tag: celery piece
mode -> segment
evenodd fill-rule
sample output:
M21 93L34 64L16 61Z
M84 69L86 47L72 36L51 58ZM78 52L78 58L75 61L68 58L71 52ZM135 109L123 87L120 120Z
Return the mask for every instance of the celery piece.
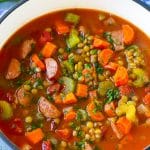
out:
M73 73L74 71L74 65L70 62L67 60L63 62L64 67L66 68L69 73Z
M79 39L77 30L73 29L72 29L70 33L69 38L67 40L67 44L68 48L74 48L80 41L80 37Z
M143 69L138 68L134 68L133 70L133 74L137 75L136 76L136 80L133 81L133 85L136 87L143 87L145 84L146 83L149 81L148 77Z
M102 81L104 82L100 82L99 85L98 90L98 94L101 96L105 96L108 90L114 88L114 84L110 81Z
M64 94L69 94L67 93L74 92L75 91L75 87L76 85L75 81L71 78L63 76L63 77L60 78L60 81L65 87L63 91Z
M75 24L78 24L80 19L80 16L73 13L67 13L66 18L65 16L65 21Z
M0 109L2 112L0 114L0 118L4 120L10 119L13 115L13 110L10 104L7 102L3 100L0 100Z

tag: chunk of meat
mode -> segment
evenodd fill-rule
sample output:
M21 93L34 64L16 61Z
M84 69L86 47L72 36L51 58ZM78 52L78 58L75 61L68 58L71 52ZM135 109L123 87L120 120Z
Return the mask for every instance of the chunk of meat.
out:
M40 36L39 41L40 45L43 45L47 43L45 42L49 42L53 39L52 38L51 32L45 31L43 31Z
M56 61L57 60L55 60L52 58L46 58L45 61L46 67L46 71L48 79L52 79L53 78L57 75L58 71L58 65Z
M18 89L15 95L16 99L19 103L20 104L24 106L28 106L29 105L32 98L32 95L28 92L22 87Z
M56 84L51 85L47 88L47 92L50 94L57 92L60 90L61 86L59 83L54 83Z
M117 138L120 139L123 137L123 134L120 132L115 123L111 122L111 127Z
M6 75L6 79L10 80L13 79L17 78L21 73L21 64L20 63L17 59L13 58L12 58L8 67L8 69Z
M93 149L90 144L86 143L85 144L85 150L93 150Z
M45 117L50 118L56 118L60 117L61 113L60 112L57 108L56 106L51 103L44 97L40 97L38 104L39 110Z
M20 54L21 59L25 59L27 55L31 52L32 48L32 45L36 43L34 39L28 39L30 40L25 40L22 45L21 47Z
M124 49L123 35L123 34L122 30L116 30L118 31L113 31L111 32L111 36L113 40L113 45L116 51L119 51Z
M111 25L115 25L116 23L115 19L112 17L107 18L109 19L104 20L103 24L104 22L104 25L108 25L106 26Z

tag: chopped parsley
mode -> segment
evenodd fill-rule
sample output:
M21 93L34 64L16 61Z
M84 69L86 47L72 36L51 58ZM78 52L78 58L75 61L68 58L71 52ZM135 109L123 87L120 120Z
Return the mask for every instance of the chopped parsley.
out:
M102 74L104 71L104 69L97 61L94 65L96 69L97 74Z
M99 101L94 101L94 105L95 105L93 112L95 113L99 111L102 111L103 107L102 103L98 102Z
M75 145L77 148L77 150L84 150L85 148L85 141L79 141L81 142L76 142Z
M109 103L115 100L119 99L120 95L119 90L118 88L113 88L115 89L108 89L108 91L106 93L106 97L107 97L104 103L107 104L105 103Z

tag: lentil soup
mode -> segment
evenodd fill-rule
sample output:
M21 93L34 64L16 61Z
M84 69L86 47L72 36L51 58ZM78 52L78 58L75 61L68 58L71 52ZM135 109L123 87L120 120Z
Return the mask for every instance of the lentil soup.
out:
M118 17L108 13L94 10L82 9L70 9L51 13L34 20L20 29L9 39L0 52L0 129L22 150L36 150L40 149L45 150L118 150L131 149L141 150L150 144L150 96L149 67L150 63L148 59L150 56L150 39L144 33L128 22Z

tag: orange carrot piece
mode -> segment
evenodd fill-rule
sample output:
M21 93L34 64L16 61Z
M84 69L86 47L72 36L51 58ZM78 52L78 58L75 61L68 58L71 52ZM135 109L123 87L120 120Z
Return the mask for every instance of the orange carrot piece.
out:
M112 102L108 104L105 104L104 109L105 113L110 117L114 117L116 115L115 112L115 107L114 102Z
M116 71L119 65L118 64L113 62L109 62L108 64L103 67L112 71Z
M70 30L69 26L63 22L56 22L55 24L57 33L61 35L61 34L65 34L69 32Z
M128 73L126 68L122 66L118 67L118 68L114 76L114 81L116 86L126 85L128 82Z
M67 121L71 121L75 119L76 117L76 112L72 110L68 112L64 115L64 120Z
M47 42L44 46L41 52L42 55L47 58L51 57L55 52L57 48L58 47L54 44L50 42Z
M45 70L45 65L44 64L39 58L37 54L33 54L31 58L34 63L40 68L42 69L40 70Z
M100 121L104 120L104 114L103 116L102 112L98 111L99 112L94 112L95 105L94 102L90 102L87 106L86 111L87 109L88 114L91 118L93 121Z
M99 63L100 63L104 66L108 64L109 61L113 54L113 51L110 49L103 49L98 55L98 59Z
M148 93L144 96L143 101L146 105L150 105L150 93Z
M87 97L88 93L88 86L87 85L78 83L77 85L76 92L76 96L83 97Z
M68 93L64 99L63 102L65 104L72 104L77 102L77 99L75 95L71 92L72 93Z
M40 129L42 128L38 128L30 132L26 132L25 136L26 136L29 141L33 144L37 144L39 142L44 138L44 134L42 130Z
M122 25L123 34L124 38L124 43L128 45L132 43L134 39L134 32L133 28L129 25Z
M110 46L109 42L106 41L95 37L93 42L93 46L96 48L104 49L109 47Z
M130 121L125 117L121 117L117 120L116 125L121 132L125 135L129 133L131 129L132 125L132 122Z
M62 104L62 102L63 102L60 94L54 96L54 100L56 104Z
M64 139L62 140L66 140L70 138L71 136L71 131L69 129L65 128L63 129L59 129L55 130L55 132L59 138Z

